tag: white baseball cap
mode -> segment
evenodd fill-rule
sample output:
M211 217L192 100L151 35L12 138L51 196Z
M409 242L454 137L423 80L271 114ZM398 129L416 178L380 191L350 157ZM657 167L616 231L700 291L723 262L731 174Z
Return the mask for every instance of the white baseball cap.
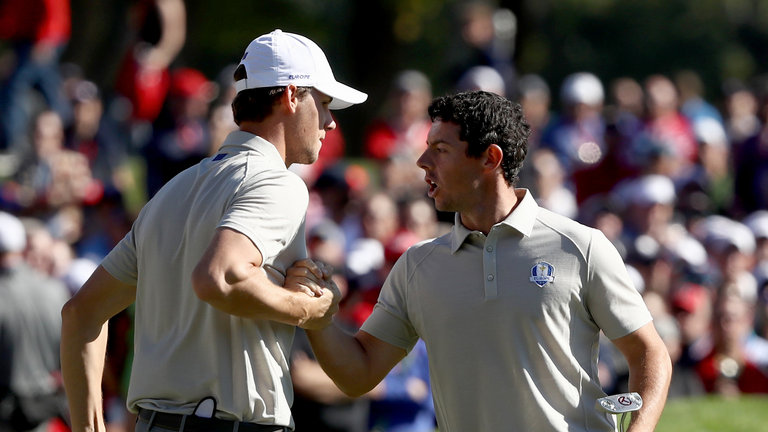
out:
M461 91L482 90L498 94L503 96L506 92L506 86L503 78L497 70L491 67L479 65L481 66L475 66L467 70L461 77L456 87Z
M700 142L711 146L728 147L729 143L725 129L719 121L713 118L706 117L696 121L693 124L693 129L696 139Z
M0 253L19 252L24 250L26 246L26 232L22 223L17 217L9 213L0 211Z
M247 78L235 82L236 92L248 89L270 87L280 87L292 84L301 87L312 87L333 98L329 109L341 109L364 102L367 98L366 94L336 81L326 57L320 47L308 38L276 29L270 33L258 37L249 44L240 62L245 67Z
M595 106L603 103L604 99L604 92L602 84L597 76L588 72L579 72L567 76L564 81L561 88L561 99L563 103L570 105L583 104Z
M676 194L674 184L670 178L663 175L653 174L649 174L631 181L623 191L627 194L623 198L629 202L640 205L661 204L673 204L676 198Z
M712 215L705 218L697 227L698 235L704 238L705 245L713 248L722 253L727 247L732 246L736 248L740 252L748 255L754 253L756 246L755 237L751 230L744 224L735 220L719 215Z
M757 210L746 217L743 221L744 224L751 229L756 239L768 238L768 210Z

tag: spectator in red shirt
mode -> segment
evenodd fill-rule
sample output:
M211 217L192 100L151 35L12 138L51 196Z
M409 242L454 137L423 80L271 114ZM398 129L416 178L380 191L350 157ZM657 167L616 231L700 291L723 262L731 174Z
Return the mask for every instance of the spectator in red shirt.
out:
M426 109L431 100L432 94L430 81L423 73L415 70L406 70L397 75L394 81L387 104L381 117L373 122L368 129L364 145L364 155L379 161L382 172L382 180L386 191L399 198L415 190L424 191L423 173L416 164L416 160L426 146L426 139L431 123Z
M713 324L713 350L698 364L697 369L707 392L721 394L727 396L735 396L742 393L768 393L768 376L765 371L766 354L768 350L768 342L755 334L752 327L754 314L754 308L737 293L730 292L728 288L723 288L716 303Z
M35 87L39 88L49 108L57 112L67 125L71 116L71 109L63 92L59 70L59 60L70 37L71 25L71 13L69 0L5 0L0 3L0 38L10 41L17 65L0 88L0 117L3 127L3 146L18 152L24 152L26 134L30 120L36 112L26 99L28 92Z
M636 158L647 172L666 175L674 179L686 172L697 159L698 155L698 145L690 122L680 111L679 95L673 82L665 76L656 74L647 78L644 84L644 90L646 97L647 118L643 130L632 145Z

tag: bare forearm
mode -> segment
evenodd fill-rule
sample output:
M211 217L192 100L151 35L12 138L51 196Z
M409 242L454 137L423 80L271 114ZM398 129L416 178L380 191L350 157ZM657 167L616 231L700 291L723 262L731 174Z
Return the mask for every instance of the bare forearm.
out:
M372 389L376 383L367 384L368 368L368 362L366 353L362 346L353 336L346 333L334 324L324 329L307 332L313 351L324 371L344 393L351 397L358 397Z
M325 404L331 404L338 403L350 400L335 384L322 369L320 365L315 361L310 359L303 353L299 353L294 355L291 367L291 376L295 392Z
M276 285L265 285L255 289L233 290L228 296L220 298L218 302L210 302L213 306L230 314L253 319L261 319L274 321L296 326L300 326L309 318L311 306L310 302L318 300L303 293L288 291Z
M65 311L62 322L61 361L63 379L68 401L73 432L82 431L101 431L105 430L103 415L101 388L107 338L107 322L99 328L89 330L82 327L79 323L76 316Z
M640 411L633 413L631 422L628 430L632 432L653 431L660 418L663 411L670 382L672 369L670 359L665 349L650 353L644 358L636 359L630 366L630 380L629 385L630 391L638 392L643 399L643 405Z
M334 284L328 280L330 273L308 259L298 261L284 271L282 284L274 283L263 266L263 258L259 250L248 237L232 229L224 228L217 230L210 244L191 274L192 288L201 300L226 313L244 318L269 320L294 325L306 326L329 325L332 314L336 312L340 294Z
M162 61L166 66L171 63L183 47L186 37L186 10L182 0L157 0L157 5L160 15L162 31L161 38L154 48L160 53Z
M229 314L251 319L261 319L274 321L292 325L301 325L310 318L317 302L322 300L318 297L311 296L304 292L289 290L272 282L261 268L254 266L245 273L230 275L224 277L213 275L199 276L194 280L195 290L200 298L214 307ZM331 295L328 291L322 295Z
M405 351L393 348L381 354L374 353L359 337L361 333L356 337L345 332L334 324L321 330L306 331L315 356L325 372L344 393L351 397L359 397L374 388L384 377L389 370L405 355Z
M103 417L101 388L105 359L109 319L132 304L136 297L136 286L118 280L108 273L104 267L99 266L81 288L65 305L62 310L61 364L64 384L68 399L73 432L105 430Z

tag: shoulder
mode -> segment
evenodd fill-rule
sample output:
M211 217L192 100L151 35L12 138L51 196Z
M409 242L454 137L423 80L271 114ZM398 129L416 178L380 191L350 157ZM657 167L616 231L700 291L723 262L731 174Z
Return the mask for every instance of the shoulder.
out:
M274 167L267 163L249 164L243 180L243 187L247 190L258 188L263 188L271 190L277 189L285 192L284 198L290 198L297 195L308 195L308 190L305 182L295 173L283 167Z
M408 248L407 252L415 256L419 256L430 253L436 249L446 248L445 249L450 248L452 236L450 232L441 236L420 241Z
M585 262L596 260L601 263L606 259L613 263L619 255L615 247L610 241L600 230L582 224L574 220L545 209L540 209L533 235L538 236L537 243L550 245L563 252L570 253L577 255Z
M588 244L591 240L597 230L567 217L551 211L544 208L540 208L537 217L537 222L536 226L542 230L551 234L565 237L577 244Z
M401 257L399 261L404 261L407 265L409 273L414 270L427 258L434 258L438 256L451 255L451 234L447 233L439 237L430 239L424 240L413 245L406 250Z

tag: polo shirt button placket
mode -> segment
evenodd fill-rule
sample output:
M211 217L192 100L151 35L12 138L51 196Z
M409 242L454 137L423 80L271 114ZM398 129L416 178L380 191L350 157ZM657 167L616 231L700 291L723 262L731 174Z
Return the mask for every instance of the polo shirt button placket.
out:
M483 264L486 275L485 292L485 299L489 300L497 298L498 294L498 289L496 279L497 268L496 245L498 238L498 231L495 226L489 233L486 238L484 248L486 252L483 257Z

